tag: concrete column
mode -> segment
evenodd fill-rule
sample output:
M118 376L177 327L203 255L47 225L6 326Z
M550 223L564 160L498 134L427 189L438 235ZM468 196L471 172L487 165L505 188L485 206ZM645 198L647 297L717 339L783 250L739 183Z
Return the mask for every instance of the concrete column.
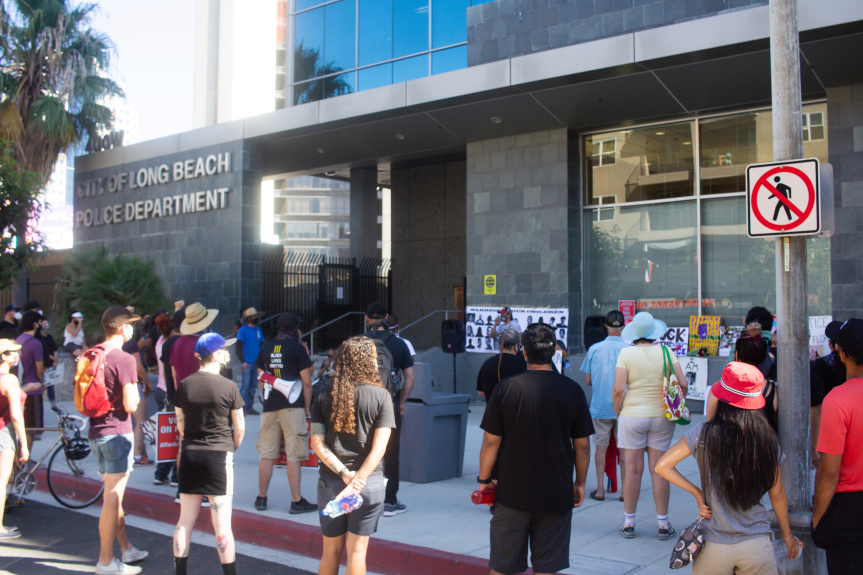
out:
M380 227L378 223L379 209L379 203L377 193L377 166L352 169L350 177L350 256L358 261L365 257L380 257L381 250L377 245L380 238Z

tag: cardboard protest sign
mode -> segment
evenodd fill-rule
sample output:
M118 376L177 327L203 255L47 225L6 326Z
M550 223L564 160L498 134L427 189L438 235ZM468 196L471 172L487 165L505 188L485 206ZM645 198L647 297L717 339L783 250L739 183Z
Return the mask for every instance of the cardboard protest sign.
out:
M680 360L680 364L687 382L688 387L686 399L704 401L708 390L707 380L708 374L708 359L701 357L688 357Z
M721 316L690 316L688 349L689 355L694 355L699 351L704 349L707 356L715 356L718 354L720 338Z
M669 327L665 334L659 339L654 341L654 344L667 346L676 356L686 356L688 351L688 339L689 327Z
M160 412L156 414L156 458L157 462L175 461L179 451L180 443L180 439L176 423L176 414L173 412Z

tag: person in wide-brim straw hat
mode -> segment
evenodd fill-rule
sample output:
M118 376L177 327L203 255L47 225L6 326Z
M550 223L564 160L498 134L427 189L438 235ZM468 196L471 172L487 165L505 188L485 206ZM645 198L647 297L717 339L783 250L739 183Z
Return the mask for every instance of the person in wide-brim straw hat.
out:
M253 318L260 318L267 313L263 311L257 311L254 307L250 307L245 309L242 313L242 319L245 320Z
M184 335L194 335L202 332L210 326L219 313L219 309L207 309L200 302L196 302L186 307L186 317L181 325L180 332Z

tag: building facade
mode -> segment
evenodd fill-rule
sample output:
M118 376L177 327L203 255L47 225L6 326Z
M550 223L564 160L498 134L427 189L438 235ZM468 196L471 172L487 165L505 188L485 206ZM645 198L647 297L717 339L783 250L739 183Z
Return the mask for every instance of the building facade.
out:
M426 30L415 46L403 49L395 21L425 13L419 4L409 15L396 11L412 3L296 0L284 6L285 85L285 108L175 136L80 158L76 178L76 242L105 242L118 247L131 243L124 228L160 243L166 256L160 263L172 296L189 298L186 282L195 281L205 304L255 305L260 231L262 181L273 180L273 231L264 233L312 250L348 231L350 257L376 256L380 240L378 187L390 188L394 310L405 325L436 310L454 309L456 287L465 286L467 304L568 307L573 327L630 299L671 325L685 325L690 314L718 314L726 325L737 325L752 304L775 309L775 243L746 236L745 166L773 159L768 11L767 1L721 0L714 2L581 0L568 2L500 0L480 4L427 2ZM809 238L809 311L842 319L863 314L863 250L863 69L847 65L847 54L863 53L863 4L854 0L798 1L805 154L833 165L835 224L832 237ZM393 15L392 38L386 21L377 29L380 53L365 60L363 46L376 30L364 27L363 10L373 6ZM153 216L155 202L204 191L202 211ZM464 29L435 44L435 14L464 4ZM123 173L140 175L146 189L100 192L96 180ZM96 215L113 193L123 206L124 223L95 226ZM436 75L434 55L463 49L467 64ZM311 49L331 68L304 75L289 67ZM232 149L231 175L208 173L208 156ZM210 289L210 257L225 263L229 282ZM409 78L395 75L398 62L422 58L424 72ZM313 210L344 219L344 192L348 198L347 226L320 225ZM289 237L281 217L303 223L301 237ZM169 178L151 180L148 168L169 165ZM485 294L483 276L497 275L496 295ZM225 187L232 189L224 205L206 192ZM332 177L350 185L347 192L320 183ZM207 246L194 244L192 231L205 227ZM581 345L580 329L571 329L570 345ZM382 66L380 84L363 85ZM352 90L325 92L335 80ZM206 178L234 178L227 184Z

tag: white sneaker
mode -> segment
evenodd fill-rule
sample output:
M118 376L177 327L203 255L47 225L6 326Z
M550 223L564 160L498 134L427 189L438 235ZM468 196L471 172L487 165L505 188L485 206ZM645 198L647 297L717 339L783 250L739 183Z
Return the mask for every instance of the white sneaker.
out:
M127 564L134 563L144 560L148 557L148 551L142 551L133 546L129 549L122 552L122 562Z
M114 558L107 566L97 562L95 573L97 575L137 575L142 572L142 568L134 566L127 565Z

